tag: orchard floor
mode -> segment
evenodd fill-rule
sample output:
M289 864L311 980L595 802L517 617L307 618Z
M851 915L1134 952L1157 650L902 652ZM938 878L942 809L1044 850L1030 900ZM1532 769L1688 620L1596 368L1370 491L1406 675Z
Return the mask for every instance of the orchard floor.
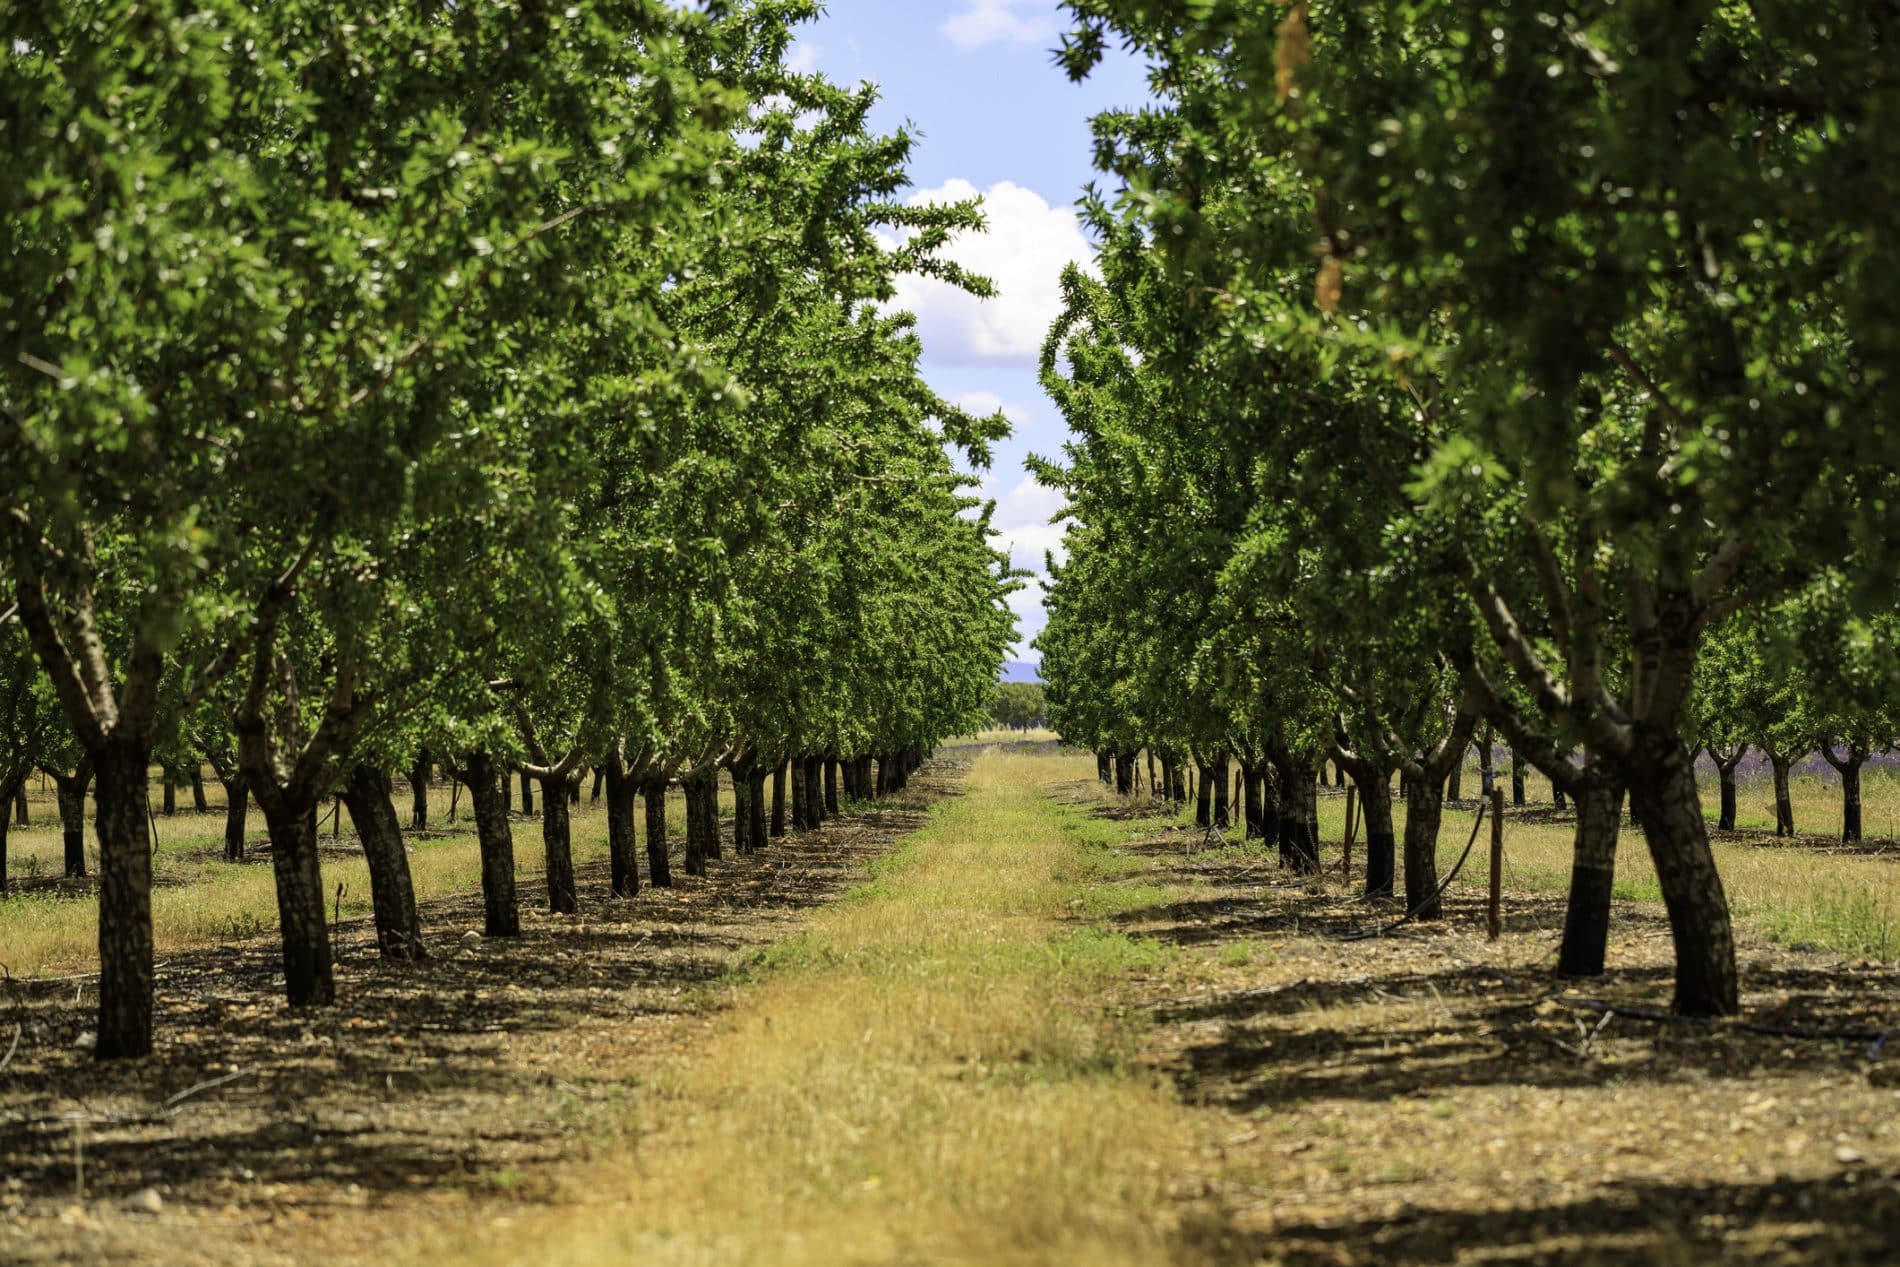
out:
M375 962L362 927L345 924L337 1010L297 1015L274 1003L271 942L174 957L162 972L165 1051L145 1065L97 1069L69 1046L88 1022L72 982L7 986L0 1054L18 1017L30 1035L0 1076L0 1261L608 1263L1879 1263L1900 1260L1900 1040L1900 974L1890 965L1776 944L1741 924L1746 1017L1714 1025L1652 1019L1668 1000L1669 937L1658 905L1618 901L1607 978L1563 985L1550 976L1563 904L1552 892L1507 887L1504 936L1486 941L1479 885L1454 885L1445 921L1369 937L1397 914L1366 907L1332 877L1300 884L1255 849L1206 847L1200 833L1108 798L1083 758L1034 741L950 750L906 798L748 858L715 863L712 879L615 905L589 873L580 920L530 919L520 943L446 955L420 973ZM473 895L429 912L444 934L480 921ZM157 1215L128 1211L124 1197L153 1184L166 1201ZM83 1151L87 1193L75 1194L75 1148Z
M645 886L630 903L611 899L604 862L578 868L582 915L550 917L539 882L522 880L523 936L463 950L458 938L483 924L479 891L423 905L434 957L420 968L381 962L366 920L343 920L337 944L337 1007L308 1013L284 1009L274 935L165 956L158 971L159 1051L147 1061L99 1066L73 1045L93 1024L97 977L0 982L0 1056L19 1025L22 1040L0 1075L0 1263L243 1263L384 1261L391 1246L455 1234L473 1208L488 1222L559 1199L566 1169L642 1130L643 1083L690 1053L734 995L733 972L863 875L865 864L923 821L923 807L956 778L948 763L915 780L910 794L804 834L790 833L759 856L714 861L705 880L677 874L671 891ZM518 859L539 855L538 827L526 817L514 823ZM156 1216L129 1208L126 1199L151 1186L162 1195Z

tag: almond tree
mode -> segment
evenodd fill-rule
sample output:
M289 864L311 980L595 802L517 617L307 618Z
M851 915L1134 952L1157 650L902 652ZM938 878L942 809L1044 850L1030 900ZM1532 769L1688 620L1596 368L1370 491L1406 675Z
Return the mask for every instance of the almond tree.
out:
M1444 578L1463 593L1483 634L1473 660L1511 678L1561 733L1616 769L1652 853L1676 938L1678 1009L1691 1014L1733 1013L1739 1000L1727 906L1703 826L1684 721L1702 637L1731 613L1793 586L1819 561L1847 557L1853 539L1889 533L1895 446L1883 352L1895 337L1889 274L1892 136L1865 124L1896 91L1885 17L1845 2L1785 13L1700 3L1657 15L1619 7L1312 3L1075 0L1069 64L1084 73L1114 33L1153 57L1177 143L1162 157L1146 144L1150 128L1103 127L1101 151L1222 340L1238 347L1299 343L1354 374L1379 373L1415 407L1359 435L1362 478L1420 533L1461 543ZM1490 579L1528 557L1537 587L1522 599ZM1394 464L1372 439L1396 424L1410 451ZM1853 579L1867 599L1887 580L1885 565ZM1485 706L1502 713L1519 693L1499 688Z

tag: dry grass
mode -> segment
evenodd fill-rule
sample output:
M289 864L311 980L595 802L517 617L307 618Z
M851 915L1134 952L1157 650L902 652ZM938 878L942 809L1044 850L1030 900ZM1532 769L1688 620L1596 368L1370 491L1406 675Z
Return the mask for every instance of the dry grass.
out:
M158 955L239 940L273 930L277 924L276 897L260 812L254 806L250 816L252 859L238 866L223 861L223 810L158 818L154 861L153 921ZM51 797L34 799L32 827L12 829L9 842L10 871L18 892L0 900L0 960L15 976L30 977L83 972L97 968L97 903L90 883L34 884L34 879L59 875L64 851ZM432 812L439 829L410 836L410 868L419 902L468 891L480 883L479 853L464 797L457 824L446 823L447 787L432 791ZM371 906L367 870L345 815L340 839L333 840L326 811L320 840L325 891L334 910L338 883L344 887L339 913L346 919L368 914ZM572 817L572 848L577 865L606 856L605 812L584 797ZM545 872L538 819L517 815L513 827L518 879L531 880ZM668 823L676 845L683 839L684 801L677 791L669 797ZM96 875L97 855L87 823L88 867ZM399 820L408 821L407 788L396 798ZM723 789L722 810L730 815L729 789Z
M1884 772L1869 772L1863 790L1868 840L1861 846L1835 847L1825 835L1778 842L1772 835L1772 786L1766 778L1742 783L1739 799L1738 832L1716 834L1712 845L1735 919L1743 929L1782 944L1812 946L1887 962L1900 958L1900 848L1874 837L1876 827L1900 817L1900 782ZM1505 888L1560 893L1568 888L1573 848L1573 815L1551 811L1547 782L1532 782L1532 803L1520 809L1506 805ZM1616 898L1626 901L1661 902L1661 894L1641 831L1626 817L1617 860ZM1839 787L1817 776L1791 781L1797 824L1839 830ZM1440 833L1439 866L1441 879L1463 853L1474 823L1475 801L1446 810ZM1325 861L1336 868L1344 830L1345 796L1335 789L1318 802ZM1488 822L1456 882L1463 889L1480 892L1488 885ZM1712 780L1704 789L1709 822L1716 820L1716 793ZM1138 797L1127 807L1130 813L1147 811L1146 798ZM1475 769L1468 773L1465 789L1475 794L1478 786ZM1395 828L1403 829L1404 808L1394 805ZM1192 823L1191 808L1176 817L1176 824ZM1363 827L1354 865L1363 865Z
M1854 956L1890 960L1900 956L1900 884L1895 869L1900 853L1832 852L1813 843L1777 845L1773 837L1757 832L1721 836L1711 843L1736 921L1744 928L1772 941L1821 947ZM1522 815L1507 810L1505 834L1505 888L1560 892L1567 889L1572 862L1572 822L1537 813ZM1615 895L1620 899L1660 903L1661 893L1640 829L1626 822L1618 853ZM1473 810L1448 811L1441 831L1439 856L1441 875L1457 860L1470 836ZM1489 882L1488 833L1486 825L1457 883L1480 891ZM1335 797L1321 802L1321 836L1337 842L1343 831L1344 799Z
M1154 1262L1171 1237L1167 1175L1192 1142L1186 1116L1159 1080L1131 1064L1140 1031L1103 1011L1097 1001L1132 968L1158 959L1160 949L1072 919L1086 885L1112 862L1102 846L1124 833L1075 813L1052 814L1044 785L1077 760L989 752L976 758L965 796L938 804L927 827L878 867L874 879L773 953L718 1037L663 1082L663 1099L647 1110L660 1125L587 1183L607 1204L577 1232L568 1216L498 1246L471 1249L477 1261L516 1261L528 1251L565 1262L766 1263L961 1262Z

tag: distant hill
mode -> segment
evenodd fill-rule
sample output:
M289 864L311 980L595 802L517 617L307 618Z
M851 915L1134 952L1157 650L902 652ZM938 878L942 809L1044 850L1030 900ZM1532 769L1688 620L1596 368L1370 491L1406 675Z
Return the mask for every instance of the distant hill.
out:
M1028 682L1037 683L1041 681L1038 665L1020 661L1006 661L1003 665L999 681L1007 682Z

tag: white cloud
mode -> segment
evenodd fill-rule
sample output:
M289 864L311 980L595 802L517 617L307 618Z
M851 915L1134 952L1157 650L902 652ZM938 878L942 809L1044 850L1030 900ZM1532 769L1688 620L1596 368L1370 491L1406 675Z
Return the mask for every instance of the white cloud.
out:
M806 40L799 40L791 48L785 60L786 68L797 75L809 74L817 70L819 60L824 52L823 46Z
M965 0L967 6L942 23L939 29L956 47L967 50L1000 43L1025 44L1051 40L1057 34L1058 26L1046 0Z
M1070 262L1084 263L1093 271L1093 250L1073 209L1052 206L1034 191L1005 180L981 193L988 232L960 235L944 252L946 257L995 283L997 296L982 301L938 280L908 276L899 280L895 306L916 313L927 357L944 364L1001 363L1035 365L1046 333L1061 311L1060 275ZM959 201L979 195L971 183L957 178L938 189L922 191L910 200L913 205Z
M978 495L996 502L991 521L995 545L1009 552L1014 567L1042 575L1046 552L1052 552L1059 563L1067 559L1062 540L1066 520L1056 521L1064 506L1063 494L1026 475L1007 491L999 491L997 477L993 475L985 478L977 491Z

